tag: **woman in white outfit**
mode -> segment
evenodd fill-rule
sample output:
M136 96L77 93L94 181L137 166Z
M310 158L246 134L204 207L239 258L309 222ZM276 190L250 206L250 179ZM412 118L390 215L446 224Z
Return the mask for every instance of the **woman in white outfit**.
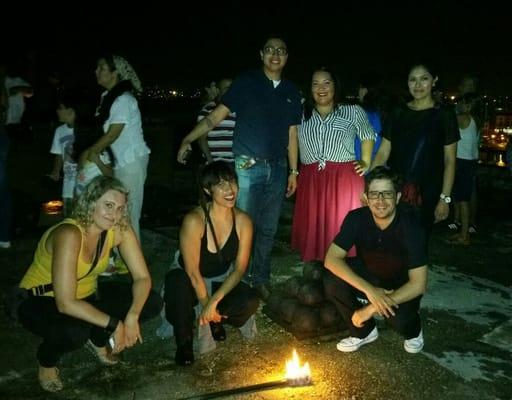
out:
M102 95L100 105L97 111L97 116L103 127L104 135L88 149L88 159L93 162L104 149L110 146L114 156L114 176L126 186L130 194L130 218L133 229L140 241L139 221L142 209L144 188L150 151L144 140L140 112L135 94L142 92L141 83L132 67L124 58L114 55L108 55L100 58L97 63L96 76L98 84L107 89Z

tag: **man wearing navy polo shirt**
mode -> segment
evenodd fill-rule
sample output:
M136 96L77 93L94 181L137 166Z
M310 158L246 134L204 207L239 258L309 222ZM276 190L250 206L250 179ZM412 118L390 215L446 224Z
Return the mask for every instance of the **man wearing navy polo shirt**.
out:
M426 289L427 277L427 256L425 234L419 217L415 210L404 204L397 206L400 199L398 176L384 167L377 167L364 178L366 182L364 195L368 206L351 211L346 217L339 233L327 252L324 266L331 272L324 277L324 288L327 298L334 303L346 322L351 336L342 340L337 345L338 351L349 352L358 350L362 346L378 339L378 333L373 316L379 314L384 317L391 327L404 337L404 349L411 354L421 352L424 343L419 313L420 301ZM350 267L346 256L347 252L355 244L357 251L357 260L351 260ZM357 298L367 298L368 305L361 305Z
M237 206L249 214L254 224L254 236L250 275L252 279L252 286L257 289L264 300L268 297L270 276L270 257L284 196L290 197L296 190L298 172L297 167L298 154L297 127L301 123L302 110L301 99L298 89L289 81L280 78L288 58L288 50L285 42L279 37L269 37L259 52L263 64L261 69L244 73L237 77L228 91L221 99L221 103L184 138L178 152L178 162L184 162L186 153L191 150L190 143L208 132L232 112L237 112L237 121L233 138L233 152L235 156L235 167L238 178L239 190Z

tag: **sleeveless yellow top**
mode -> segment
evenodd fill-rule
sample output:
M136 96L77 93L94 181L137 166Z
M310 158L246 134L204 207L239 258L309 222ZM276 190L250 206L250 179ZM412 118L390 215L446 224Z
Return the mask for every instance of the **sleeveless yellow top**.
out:
M96 291L98 275L105 271L108 265L109 255L114 242L114 230L112 229L107 232L103 253L101 255L94 270L88 275L93 263L87 263L83 261L83 244L84 230L74 219L68 218L58 224L52 227L45 232L39 242L32 263L19 284L21 288L29 289L36 286L48 284L52 282L52 254L46 250L46 242L49 235L54 229L63 224L69 224L77 226L82 233L82 242L77 263L77 275L76 298L81 299L90 296ZM44 294L44 296L54 297L54 292L51 291ZM79 279L87 274L85 278Z

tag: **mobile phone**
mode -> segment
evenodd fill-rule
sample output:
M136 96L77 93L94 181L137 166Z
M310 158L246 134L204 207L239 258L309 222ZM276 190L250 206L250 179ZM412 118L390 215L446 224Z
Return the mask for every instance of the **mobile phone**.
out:
M252 167L252 166L256 164L256 160L253 158L248 158L250 159L246 159L244 163L242 164L240 168L243 169L248 169Z

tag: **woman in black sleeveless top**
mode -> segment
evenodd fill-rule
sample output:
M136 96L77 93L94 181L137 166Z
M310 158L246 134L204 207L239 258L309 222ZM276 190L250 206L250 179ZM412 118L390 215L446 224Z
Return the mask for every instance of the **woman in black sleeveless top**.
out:
M165 288L166 318L173 325L177 348L175 360L178 365L191 365L194 360L192 344L194 323L197 316L200 325L210 324L214 340L225 340L225 333L222 321L239 328L256 312L258 305L257 293L241 280L245 273L249 260L251 250L253 230L252 223L248 215L235 207L238 190L237 178L231 166L227 163L218 161L205 166L200 175L199 181L201 196L201 206L194 209L185 216L180 232L180 255L178 260L180 268L173 269L166 275ZM227 273L232 268L223 282L217 285L213 284L209 295L205 278L214 278ZM199 302L203 309L199 316L195 315L194 308Z

